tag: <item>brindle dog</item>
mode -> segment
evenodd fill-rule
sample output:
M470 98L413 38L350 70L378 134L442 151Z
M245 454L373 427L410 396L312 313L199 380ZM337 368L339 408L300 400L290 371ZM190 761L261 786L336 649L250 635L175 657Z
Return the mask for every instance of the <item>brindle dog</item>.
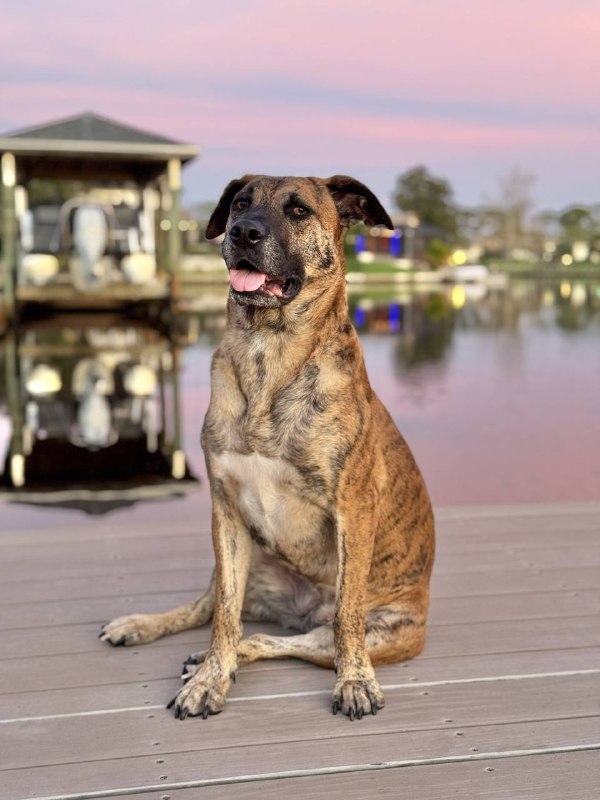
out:
M114 645L137 645L214 620L209 650L189 657L183 672L187 682L174 699L175 717L215 714L223 709L228 689L238 667L260 659L294 657L336 670L332 707L354 719L382 708L385 702L372 665L412 658L423 649L434 548L434 523L427 490L408 446L369 384L357 335L350 322L346 297L343 239L346 228L357 221L392 227L389 217L369 188L347 176L326 179L247 176L229 183L207 227L208 239L224 233L223 254L231 276L225 336L212 361L212 395L202 434L213 504L212 533L217 568L209 589L194 602L162 614L124 616L106 625L100 637ZM260 634L242 638L241 620L277 621L302 633L285 637Z

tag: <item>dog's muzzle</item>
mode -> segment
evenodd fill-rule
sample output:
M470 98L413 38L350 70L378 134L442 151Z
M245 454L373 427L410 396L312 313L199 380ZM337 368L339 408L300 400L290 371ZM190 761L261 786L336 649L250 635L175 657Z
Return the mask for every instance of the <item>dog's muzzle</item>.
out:
M277 307L290 302L299 292L302 282L299 276L295 275L278 274L279 270L275 270L271 264L274 259L269 256L268 228L263 222L257 219L238 220L231 228L223 248L225 258L229 271L229 277L232 297L237 302L244 305L253 305L265 307Z

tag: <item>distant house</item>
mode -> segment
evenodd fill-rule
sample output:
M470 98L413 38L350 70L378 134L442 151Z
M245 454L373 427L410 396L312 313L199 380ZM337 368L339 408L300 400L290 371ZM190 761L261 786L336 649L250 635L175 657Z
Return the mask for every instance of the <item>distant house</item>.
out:
M355 254L368 253L377 258L389 259L410 262L425 260L425 251L429 243L435 239L444 239L446 234L437 227L422 222L413 214L400 213L392 216L394 229L390 230L381 226L369 228L365 227L358 233L354 235Z

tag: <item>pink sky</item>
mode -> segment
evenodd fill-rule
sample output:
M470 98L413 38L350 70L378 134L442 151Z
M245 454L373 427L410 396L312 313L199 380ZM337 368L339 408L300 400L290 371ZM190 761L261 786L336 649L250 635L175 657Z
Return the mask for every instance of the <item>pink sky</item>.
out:
M573 202L599 202L598 173L600 162L600 13L597 0L383 0L305 0L300 4L275 0L169 0L106 0L101 4L84 4L74 0L3 0L0 33L0 132L90 110L200 146L203 154L186 175L186 202L215 199L228 179L245 171L322 174L348 172L366 181L388 206L396 175L418 162L450 180L461 203L476 203L497 193L500 179L515 165L536 175L534 193L540 207L561 207Z

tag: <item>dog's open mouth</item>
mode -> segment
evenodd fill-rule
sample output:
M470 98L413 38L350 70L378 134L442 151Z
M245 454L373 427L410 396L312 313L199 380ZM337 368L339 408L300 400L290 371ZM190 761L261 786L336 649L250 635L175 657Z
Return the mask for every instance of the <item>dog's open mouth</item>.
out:
M296 293L298 287L296 278L274 277L261 272L247 259L240 259L235 268L229 269L229 278L231 286L237 293L255 293L276 298L289 299Z

